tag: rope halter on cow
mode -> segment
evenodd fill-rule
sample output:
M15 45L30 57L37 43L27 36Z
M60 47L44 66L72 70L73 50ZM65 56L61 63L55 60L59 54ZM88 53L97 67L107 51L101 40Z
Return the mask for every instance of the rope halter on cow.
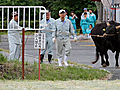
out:
M97 37L101 37L112 36L117 35L115 34L108 34L104 33L103 35L92 35L90 36ZM104 27L103 31L105 32L106 30Z
M108 34L104 33L103 35L92 35L90 36L97 37L104 37L111 36L115 36L117 34ZM120 25L115 27L117 28L115 29L120 29ZM107 21L107 26L111 26L110 25ZM105 27L103 30L104 31L106 31ZM120 32L117 32L118 35Z

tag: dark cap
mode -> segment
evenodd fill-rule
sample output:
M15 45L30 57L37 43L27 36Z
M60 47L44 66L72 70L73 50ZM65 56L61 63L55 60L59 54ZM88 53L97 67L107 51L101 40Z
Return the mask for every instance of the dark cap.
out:
M11 16L18 16L18 13L15 11L14 13L12 12Z

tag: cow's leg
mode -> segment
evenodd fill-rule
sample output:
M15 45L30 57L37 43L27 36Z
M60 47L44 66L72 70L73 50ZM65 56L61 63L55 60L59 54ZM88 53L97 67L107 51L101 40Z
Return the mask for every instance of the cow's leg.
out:
M101 65L104 67L106 67L106 63L104 59L104 53L100 52L101 60Z
M108 62L109 57L107 51L105 53L106 65L109 66L109 60Z
M94 64L98 61L99 57L99 53L97 49L96 50L96 60L91 63Z
M116 65L114 66L119 67L118 61L119 55L119 51L116 51L115 57L116 61Z

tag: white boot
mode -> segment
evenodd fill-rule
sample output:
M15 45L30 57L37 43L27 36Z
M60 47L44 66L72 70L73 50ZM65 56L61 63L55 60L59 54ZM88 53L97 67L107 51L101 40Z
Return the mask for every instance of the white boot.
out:
M91 38L91 35L89 35L89 38Z
M61 66L62 66L62 58L58 58L58 65Z
M65 66L68 66L67 60L67 56L65 54L64 58L64 62Z
M88 39L89 38L89 34L87 34Z

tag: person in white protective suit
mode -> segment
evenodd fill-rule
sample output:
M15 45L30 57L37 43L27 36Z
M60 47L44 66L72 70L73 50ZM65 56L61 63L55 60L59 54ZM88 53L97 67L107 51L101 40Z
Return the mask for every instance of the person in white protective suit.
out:
M59 66L63 66L62 65L63 54L66 54L64 56L64 60L63 61L65 65L65 66L69 66L68 65L67 59L70 54L71 47L70 38L70 34L72 34L73 36L74 30L73 26L70 20L69 19L65 19L66 14L65 9L64 11L63 9L59 11L59 14L60 18L56 20L55 25L56 31L55 29L55 34L53 35L55 35L53 39L53 41L56 41L56 49L57 53L58 61ZM63 52L64 49L65 52Z
M53 31L55 31L55 19L51 18L51 13L48 11L47 10L46 17L46 23L47 25L44 30L43 30L39 32L46 33L46 48L41 50L41 63L43 63L43 61L46 51L48 52L48 61L51 65L51 61L53 54L53 40L52 42L53 35ZM41 22L41 23L45 23L45 22L44 18ZM44 15L43 18L45 17Z
M20 27L17 22L18 20L18 14L15 10L15 12L11 14L12 18L8 25L8 35L9 49L10 54L9 55L9 60L18 60L20 57L20 51L21 45L21 43L22 45L21 40L22 42L20 34L23 28L24 27Z

